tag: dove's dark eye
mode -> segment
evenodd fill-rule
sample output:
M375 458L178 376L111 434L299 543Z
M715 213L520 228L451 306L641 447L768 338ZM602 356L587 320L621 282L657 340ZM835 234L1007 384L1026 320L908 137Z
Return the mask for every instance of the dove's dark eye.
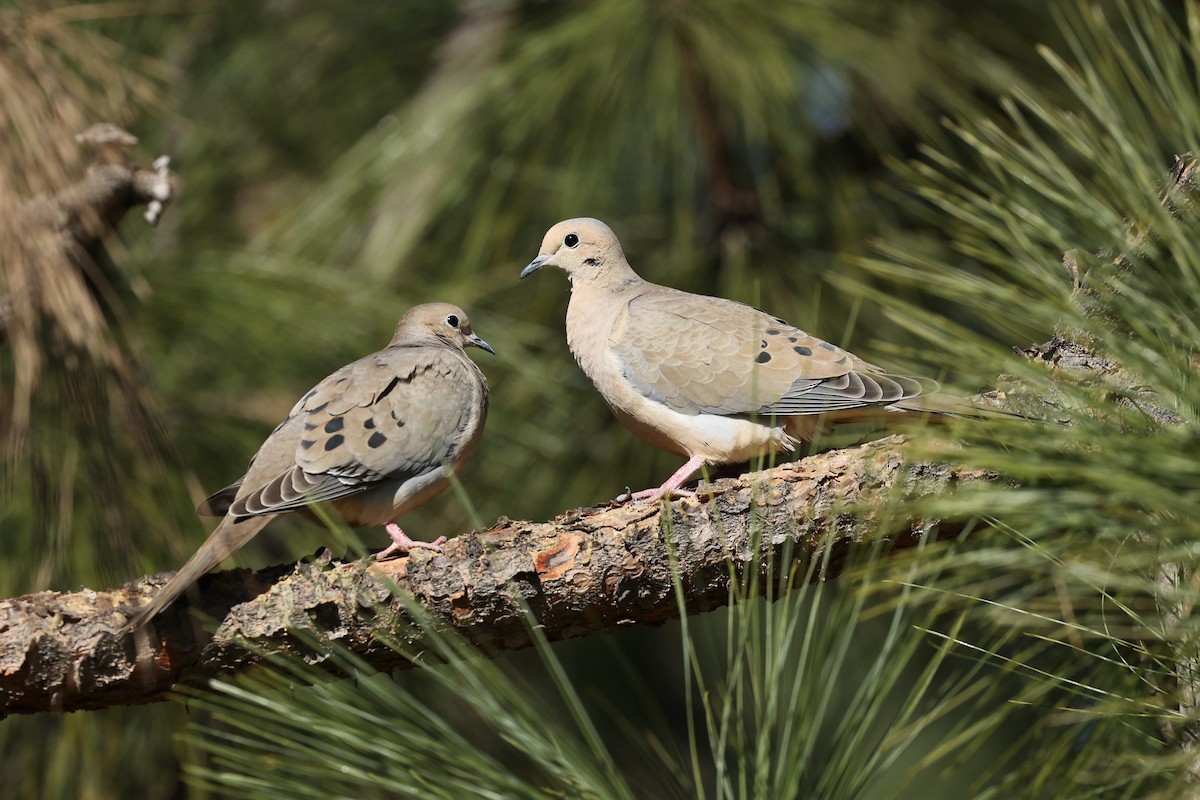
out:
M579 243L579 238L576 234L572 233L567 235L566 235L563 241L565 246L572 248L576 247Z
M460 321L458 316L454 314L449 314L445 319L447 325L453 328L457 329L459 325Z

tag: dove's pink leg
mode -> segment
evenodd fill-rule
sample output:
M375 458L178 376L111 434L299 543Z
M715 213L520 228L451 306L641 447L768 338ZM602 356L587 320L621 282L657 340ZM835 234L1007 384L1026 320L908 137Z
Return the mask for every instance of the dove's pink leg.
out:
M642 490L631 494L631 500L637 503L645 503L650 504L658 502L663 496L669 495L685 497L695 497L695 492L679 489L679 486L701 467L706 462L702 456L693 456L658 488Z
M446 537L442 536L432 542L414 541L394 522L390 522L385 525L385 529L392 540L392 544L383 550L376 554L376 560L382 560L394 553L399 552L407 553L413 549L428 549L440 553L444 551L440 545L446 541Z

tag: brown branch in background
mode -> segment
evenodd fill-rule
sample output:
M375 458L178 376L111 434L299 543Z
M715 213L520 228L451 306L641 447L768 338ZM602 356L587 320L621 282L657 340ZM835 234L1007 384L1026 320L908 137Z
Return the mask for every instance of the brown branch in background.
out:
M148 224L155 225L178 189L178 177L169 170L169 158L161 155L148 170L136 167L126 152L138 139L112 123L98 123L75 137L77 142L91 149L94 159L85 176L75 183L47 197L34 198L21 206L17 213L14 228L21 235L32 238L49 233L55 236L66 260L86 277L92 274L107 239L116 232L127 213L137 207L146 207L143 217ZM15 296L11 292L0 298L0 342L6 337L9 323L17 313L17 304L35 302L28 291ZM85 282L94 285L95 279L90 277Z
M12 433L1 442L8 454L23 453L32 411L32 398L46 372L64 379L63 364L106 379L109 394L131 395L139 390L126 344L113 332L113 320L123 313L105 259L94 258L126 210L139 202L138 193L157 194L154 177L134 179L124 151L136 140L114 125L89 126L98 119L121 123L141 113L161 109L163 95L144 58L127 58L127 50L79 16L48 3L17 1L0 9L0 227L0 282L2 333L12 364L0 403L0 426ZM136 13L135 6L108 3L103 12L110 17ZM80 406L80 416L97 410ZM95 164L84 174L89 156Z
M1049 342L1020 351L1026 357L1066 374L1099 376L1112 391L1117 404L1139 409L1159 425L1181 425L1185 420L1151 392L1139 377L1130 373L1114 359L1096 350L1094 338L1084 330L1060 325ZM1136 261L1152 237L1152 231L1129 225L1124 251L1114 257L1100 258L1099 274L1085 274L1074 251L1069 251L1063 255L1063 266L1072 282L1072 301L1085 317L1101 320L1107 328L1116 329L1122 324L1111 309L1112 299L1098 290L1111 275L1126 279L1139 267ZM1175 156L1173 165L1165 177L1160 202L1173 214L1194 213L1198 161L1190 152Z
M0 602L0 715L53 710L91 709L164 700L175 683L194 685L253 666L264 657L237 644L240 636L265 649L313 657L292 633L297 630L321 631L379 669L412 666L376 638L394 630L404 607L382 582L389 577L434 615L459 630L490 655L531 646L528 625L519 608L523 599L551 642L633 624L656 624L679 615L672 587L673 563L682 578L688 609L700 612L729 603L732 573L740 581L772 561L769 555L793 546L801 563L830 547L828 568L816 571L819 580L837 575L849 544L885 536L895 548L911 547L923 538L956 534L954 526L888 516L897 497L942 492L961 482L986 480L984 473L931 464L903 464L900 437L894 436L868 445L820 454L770 470L714 482L709 499L676 501L668 519L658 506L610 506L573 510L546 524L501 519L488 530L452 538L442 556L424 551L376 565L370 560L343 563L321 555L315 561L254 571L234 570L210 574L193 589L190 608L182 603L164 613L142 634L140 658L133 637L117 635L137 597L144 602L169 576L148 577L111 591L44 592ZM194 616L193 608L221 622L214 637Z
M1166 630L1159 639L1142 643L1150 653L1170 642L1171 650L1143 676L1149 684L1158 686L1163 698L1170 698L1178 714L1174 721L1164 715L1158 723L1161 740L1174 743L1192 758L1189 770L1194 779L1200 777L1200 727L1195 721L1200 717L1200 645L1193 633L1192 604L1187 600L1166 602L1160 607ZM1085 380L1099 379L1110 392L1114 403L1139 410L1160 426L1181 426L1187 421L1170 406L1170 398L1160 397L1115 359L1097 349L1095 337L1075 327L1059 326L1050 342L1021 351L1027 357L1047 365L1061 376L1083 375ZM1110 330L1121 330L1120 316L1112 312L1113 297L1101 290L1111 276L1127 281L1137 269L1151 268L1141 258L1154 231L1130 223L1126 231L1127 242L1119 255L1098 259L1097 275L1084 272L1074 251L1063 254L1063 265L1073 284L1072 300L1084 316L1097 320ZM1196 214L1197 175L1200 162L1190 153L1178 155L1163 182L1160 202L1173 215ZM1154 580L1163 590L1163 597L1191 597L1200 583L1200 574L1193 564L1160 562L1153 571ZM1200 368L1200 359L1193 355L1192 368ZM1162 671L1162 663L1173 665Z
M46 169L51 173L61 170L58 181L64 188L29 199L15 197L11 185L0 191L0 274L5 292L0 298L0 342L10 346L15 370L10 406L1 410L0 427L15 434L5 439L10 450L19 450L31 417L31 400L43 367L51 358L62 361L83 353L118 379L115 394L140 392L125 350L112 336L108 315L120 315L120 303L114 287L114 276L105 272L103 251L130 210L145 205L144 220L154 226L179 188L177 178L169 169L169 158L160 155L149 170L135 166L127 152L138 140L113 123L98 123L73 137L76 146L89 149L94 157L83 176L68 184L66 164ZM49 175L25 175L28 186L52 181Z

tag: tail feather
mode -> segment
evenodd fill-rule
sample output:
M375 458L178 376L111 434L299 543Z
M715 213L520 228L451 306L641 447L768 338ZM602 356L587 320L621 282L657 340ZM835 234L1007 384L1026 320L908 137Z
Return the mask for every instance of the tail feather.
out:
M153 598L149 603L138 610L124 627L124 631L131 631L141 627L173 602L199 578L218 565L247 542L273 519L274 515L243 518L240 522L226 516L199 549Z
M196 509L197 513L202 516L220 517L226 515L230 507L234 502L242 484L242 478L238 481L212 494L199 504Z
M787 434L797 440L812 441L828 424L871 421L898 421L896 414L918 414L929 415L930 421L945 421L956 418L977 419L999 419L1035 421L1039 418L1006 409L997 405L1001 401L985 395L962 397L939 393L936 384L930 381L935 391L929 394L912 395L883 406L879 404L822 414L792 415L783 419L783 426ZM896 380L902 380L894 376L887 376Z
M996 405L997 401L984 396L962 397L939 393L931 393L905 398L887 406L888 410L915 413L924 413L932 415L980 419L1030 419L1025 415Z

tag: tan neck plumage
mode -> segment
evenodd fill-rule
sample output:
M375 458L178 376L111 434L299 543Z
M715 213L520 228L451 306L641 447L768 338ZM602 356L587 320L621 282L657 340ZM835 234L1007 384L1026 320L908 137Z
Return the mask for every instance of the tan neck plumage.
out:
M593 383L597 383L597 367L607 355L613 329L624 317L629 301L640 295L649 286L627 267L627 273L620 275L617 280L573 280L570 300L567 309L566 328L568 345L580 367Z

